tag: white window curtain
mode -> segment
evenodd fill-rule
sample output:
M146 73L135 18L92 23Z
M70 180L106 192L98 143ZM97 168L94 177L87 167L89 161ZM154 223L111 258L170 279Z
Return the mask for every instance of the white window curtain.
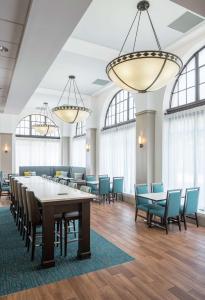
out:
M86 167L86 137L84 136L80 136L82 137L74 137L72 141L72 145L71 158L72 164L73 166L82 167Z
M164 128L164 133L163 166L163 177L166 184L167 188L182 188L184 189L188 187L199 186L200 188L200 195L199 208L204 209L205 207L205 108L199 108L192 110L188 110L169 115L165 117Z
M18 174L19 170L19 166L47 166L52 165L56 166L61 164L61 152L60 139L50 139L30 138L16 138L15 149L15 153L16 171Z
M101 132L100 139L100 174L108 174L111 179L115 176L124 176L124 192L130 194L134 193L135 176L136 164L136 136L135 123L107 130Z

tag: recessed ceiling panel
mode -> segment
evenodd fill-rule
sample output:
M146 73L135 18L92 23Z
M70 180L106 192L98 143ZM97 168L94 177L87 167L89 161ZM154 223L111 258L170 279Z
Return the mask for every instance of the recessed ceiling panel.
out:
M184 33L188 31L200 23L203 22L204 19L196 15L191 13L192 12L187 12L185 13L170 24L167 26L169 27L180 32Z

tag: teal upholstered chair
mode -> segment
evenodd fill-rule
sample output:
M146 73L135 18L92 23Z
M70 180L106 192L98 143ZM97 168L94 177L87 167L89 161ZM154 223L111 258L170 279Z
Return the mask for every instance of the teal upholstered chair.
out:
M98 189L99 203L101 203L103 201L104 202L108 200L110 204L110 178L108 177L105 178L99 178L99 191Z
M138 212L139 210L145 212L146 212L147 216L148 216L149 209L153 207L152 201L151 200L138 196L141 194L147 194L149 192L148 189L148 185L146 184L140 184L135 186L135 200L136 204L135 219L135 223L138 215L144 218L144 216L138 214Z
M116 200L118 199L118 195L120 195L122 200L123 200L123 188L124 178L122 177L113 177L113 181L112 192L113 199L117 199Z
M91 193L92 193L96 194L97 192L97 184L93 184L89 182L96 181L96 177L93 175L86 175L86 179L85 177L86 181L86 185L90 187L91 189Z
M165 207L161 206L162 205L157 205L153 208L149 209L149 223L151 227L152 218L153 216L157 216L161 218L164 222L163 223L165 227L167 235L168 233L168 223L169 219L177 219L180 232L181 230L180 215L181 195L181 189L178 189L174 190L170 190L167 192L167 196L166 203Z
M99 179L102 178L108 178L108 175L99 175L98 177Z
M164 192L164 190L163 183L152 183L151 186L151 190L153 193L157 193Z
M152 183L151 185L151 189L152 193L159 193L164 192L164 188L163 183ZM164 206L166 205L166 200L161 200L163 201L158 201L157 205L158 204Z
M6 184L3 178L3 173L4 172L0 171L0 197L3 193L7 193L6 194L10 195L10 186L7 182Z
M185 198L184 205L181 206L181 213L182 219L184 223L185 230L187 230L186 216L187 217L196 220L196 223L197 227L199 226L197 212L198 208L199 194L200 188L198 187L194 188L187 188Z

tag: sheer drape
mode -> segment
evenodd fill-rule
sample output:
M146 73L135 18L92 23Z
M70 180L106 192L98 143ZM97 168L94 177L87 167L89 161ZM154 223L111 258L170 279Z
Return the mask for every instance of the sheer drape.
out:
M24 138L16 138L15 149L16 172L20 171L19 170L19 166L41 166L51 165L56 166L61 164L61 156L60 139L56 139Z
M80 136L82 137L77 137L73 138L72 145L71 159L72 163L73 166L84 167L86 167L86 137L84 136Z
M205 208L205 135L205 109L198 108L194 110L189 110L173 114L165 117L164 135L163 164L163 178L168 188L184 188L196 186L200 186L200 199L199 208Z
M134 192L135 177L136 163L136 144L135 127L135 123L125 126L121 126L117 128L103 131L100 136L100 174L108 174L111 178L114 176L124 176L124 191L129 194L133 194Z

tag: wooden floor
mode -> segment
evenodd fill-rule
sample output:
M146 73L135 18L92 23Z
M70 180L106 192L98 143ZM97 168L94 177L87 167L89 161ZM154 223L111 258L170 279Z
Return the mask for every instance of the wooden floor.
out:
M135 257L134 261L110 268L72 278L72 279L60 281L53 284L38 287L0 298L10 300L30 300L34 299L43 300L51 299L59 300L64 299L68 300L83 299L105 299L103 300L117 299L129 300L136 299L144 300L149 299L182 299L186 300L197 299L205 299L205 228L201 227L197 228L191 224L188 227L188 231L179 232L177 225L170 225L170 231L167 237L164 230L153 228L147 228L144 222L140 217L135 225L134 218L134 208L127 204L120 202L119 203L102 205L96 204L92 204L92 228L129 254Z

